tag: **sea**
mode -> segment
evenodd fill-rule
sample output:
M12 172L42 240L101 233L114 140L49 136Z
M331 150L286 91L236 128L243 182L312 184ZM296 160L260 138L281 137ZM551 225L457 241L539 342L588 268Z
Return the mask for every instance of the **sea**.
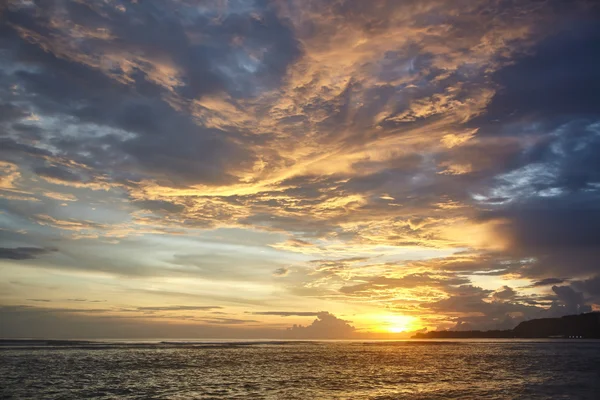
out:
M353 341L105 341L5 341L0 342L0 398L5 399L474 399L600 399L600 341L574 340L445 340L377 342Z

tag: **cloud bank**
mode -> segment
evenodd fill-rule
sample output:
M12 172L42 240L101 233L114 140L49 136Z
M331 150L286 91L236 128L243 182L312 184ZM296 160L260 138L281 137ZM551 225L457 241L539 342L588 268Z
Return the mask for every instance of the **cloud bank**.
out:
M68 309L70 298L102 298L117 315L127 309L159 313L205 325L239 325L286 331L278 316L297 318L287 334L302 337L347 337L355 330L376 329L370 317L384 313L419 318L422 327L465 328L507 327L528 318L600 309L600 161L600 58L598 52L600 9L595 1L372 1L297 1L291 0L234 2L154 1L10 1L0 4L0 208L0 259L5 276L0 283L0 299L10 307L27 306L27 299L47 299ZM229 313L220 317L176 314L210 312ZM333 315L355 315L353 325Z

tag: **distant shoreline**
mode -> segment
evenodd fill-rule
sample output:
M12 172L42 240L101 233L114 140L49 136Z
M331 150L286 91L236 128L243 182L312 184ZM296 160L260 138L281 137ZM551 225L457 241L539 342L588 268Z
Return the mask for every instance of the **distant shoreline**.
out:
M565 316L558 318L547 318L537 319L521 322L518 326L513 329L507 330L497 330L481 331L477 330L467 331L441 331L421 332L417 333L410 338L415 339L527 339L600 339L600 312L592 312L583 314Z

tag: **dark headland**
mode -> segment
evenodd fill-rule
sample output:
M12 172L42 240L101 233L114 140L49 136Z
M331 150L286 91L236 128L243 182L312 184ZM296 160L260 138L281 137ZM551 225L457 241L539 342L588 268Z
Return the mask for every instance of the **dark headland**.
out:
M463 338L573 338L600 339L600 312L592 312L583 314L565 316L558 318L549 318L535 319L522 322L513 329L509 330L469 331L441 331L419 332L411 338L418 339Z

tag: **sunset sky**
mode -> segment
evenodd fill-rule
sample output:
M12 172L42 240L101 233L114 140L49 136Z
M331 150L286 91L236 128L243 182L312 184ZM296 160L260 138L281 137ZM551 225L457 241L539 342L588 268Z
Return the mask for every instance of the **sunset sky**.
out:
M600 7L597 1L521 0L205 0L9 0L0 7L0 337L92 337L379 338L421 329L508 329L522 320L600 310Z

